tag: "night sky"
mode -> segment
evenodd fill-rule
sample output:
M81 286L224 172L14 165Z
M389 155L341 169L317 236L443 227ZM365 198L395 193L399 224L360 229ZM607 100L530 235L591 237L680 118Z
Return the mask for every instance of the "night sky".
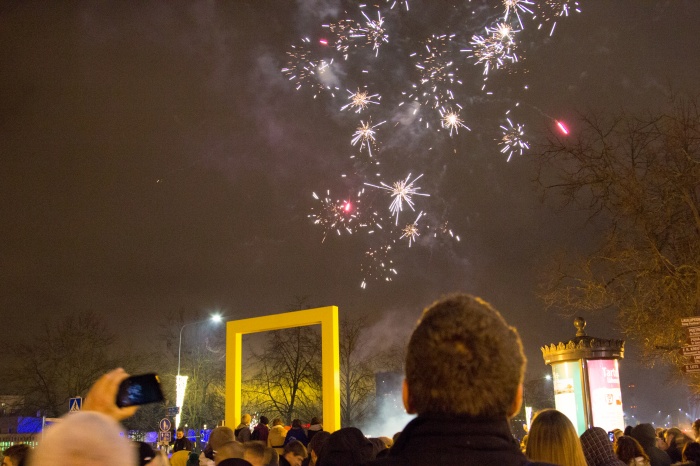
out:
M696 29L699 1L581 0L581 12L559 20L553 37L525 26L522 61L510 72L492 73L484 94L481 71L462 54L457 55L464 76L465 122L472 129L453 136L403 120L395 127L390 105L410 81L410 48L428 34L484 33L475 26L499 17L500 2L411 1L409 12L383 4L390 43L361 57L384 98L376 111L393 120L380 128L386 182L421 173L428 220L447 221L461 240L432 240L426 233L409 250L404 239L394 246L397 274L391 282L369 280L363 290L360 264L365 251L379 240L364 233L328 237L307 217L317 202L311 192L346 198L362 187L350 142L357 120L368 116L338 111L348 100L345 85L332 97L296 89L280 71L287 64L286 52L303 37L320 38L323 24L342 19L355 3L336 0L235 0L216 2L53 2L3 1L0 8L0 308L5 338L25 338L44 321L72 311L93 310L102 314L127 338L144 347L157 327L173 310L222 311L233 319L286 311L299 295L315 306L338 305L341 313L370 315L375 323L376 348L406 336L424 306L451 290L471 292L493 303L521 333L530 362L528 380L546 373L539 346L574 337L573 319L545 311L536 296L540 275L556 251L582 252L596 243L596 228L586 224L586 213L560 209L555 201L542 203L534 181L535 167L527 152L507 162L495 140L506 109L515 109L531 143L554 128L554 118L567 122L575 136L577 114L589 111L656 110L667 100L668 90L697 93L700 71ZM636 382L640 414L689 408L683 389L667 390L665 370L638 371L634 345L630 345L620 371L623 385ZM621 339L609 316L586 315L589 335ZM342 82L358 82L350 59L336 68ZM388 225L393 223L380 192L367 188ZM403 211L401 220L412 221L417 213Z

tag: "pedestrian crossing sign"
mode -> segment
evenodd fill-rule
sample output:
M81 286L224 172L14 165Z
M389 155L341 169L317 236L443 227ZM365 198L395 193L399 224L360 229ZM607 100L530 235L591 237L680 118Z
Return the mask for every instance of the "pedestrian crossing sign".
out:
M82 404L82 397L75 397L69 399L69 412L77 412L81 410Z

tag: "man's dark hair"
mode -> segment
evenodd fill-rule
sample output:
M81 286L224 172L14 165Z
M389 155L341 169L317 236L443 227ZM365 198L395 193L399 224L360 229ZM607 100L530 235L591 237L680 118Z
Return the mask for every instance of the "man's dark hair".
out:
M3 455L10 458L14 464L20 464L27 457L29 452L31 448L25 444L15 444L3 451Z
M260 416L259 420L261 424L266 425L270 424L269 423L269 419L266 416L262 415L264 416Z
M700 443L696 442L687 442L683 449L682 454L683 461L692 461L699 465L700 457Z
M294 440L285 445L283 452L283 455L292 452L296 456L300 456L306 458L308 453L306 447L300 441Z
M326 431L319 431L310 439L308 446L309 454L312 450L318 455L322 447L327 440L331 434Z
M264 459L266 452L266 447L264 443L260 441L251 441L243 444L244 448L245 455L251 455L255 457L260 459Z
M409 405L417 414L463 414L473 416L509 416L518 392L518 388L523 379L526 360L517 330L506 323L501 314L485 301L466 294L456 294L436 302L425 310L409 341L406 360L406 380L409 391Z

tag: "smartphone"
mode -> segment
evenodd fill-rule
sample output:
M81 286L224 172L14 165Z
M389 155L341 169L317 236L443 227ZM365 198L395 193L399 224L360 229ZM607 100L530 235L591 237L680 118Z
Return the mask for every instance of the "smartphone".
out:
M613 431L609 431L611 432L608 432L609 440L614 443L615 439L615 435Z
M154 373L131 376L124 380L120 385L117 396L116 403L118 407L126 407L164 401L164 397L162 392L158 375Z

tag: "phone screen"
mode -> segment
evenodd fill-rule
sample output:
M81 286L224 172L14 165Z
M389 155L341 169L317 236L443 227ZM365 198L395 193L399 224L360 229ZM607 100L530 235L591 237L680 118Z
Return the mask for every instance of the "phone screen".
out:
M132 376L124 380L120 385L117 397L116 403L118 407L123 407L139 405L163 401L164 397L161 389L158 375L153 373L140 375Z

